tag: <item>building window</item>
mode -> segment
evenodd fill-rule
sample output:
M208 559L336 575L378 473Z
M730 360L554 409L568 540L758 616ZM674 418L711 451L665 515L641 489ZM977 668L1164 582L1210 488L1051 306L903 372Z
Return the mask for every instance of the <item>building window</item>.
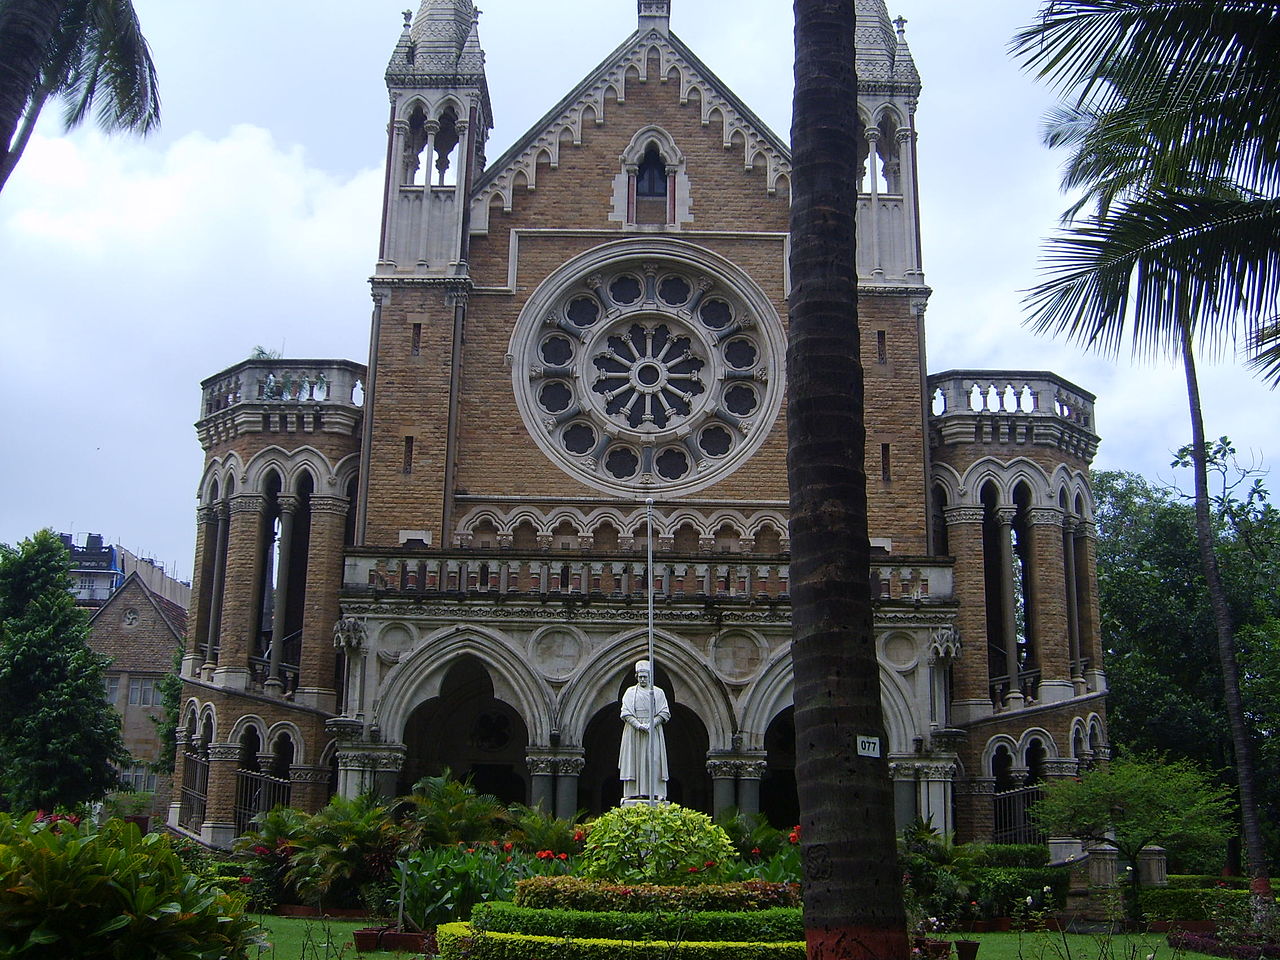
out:
M636 194L638 198L665 198L668 193L668 178L666 166L661 157L656 145L651 143L647 148L637 173Z
M143 678L141 679L131 679L129 685L129 705L150 706L157 702L154 686L154 678Z
M881 468L882 481L886 483L891 482L891 451L890 444L880 444Z
M407 475L412 473L413 463L413 456L414 438L411 436L405 436L404 441L403 466L403 473Z
M416 357L420 355L421 345L421 341L422 323L416 323L412 325L411 355Z
M92 576L81 576L78 580L78 590L82 592L91 593L94 589L96 581Z
M119 676L106 676L103 678L104 688L104 693L106 701L111 704L116 704L118 699L120 679Z
M887 335L885 330L880 330L876 332L877 358L877 363L882 364L887 363Z
M145 765L135 764L124 768L120 772L121 783L127 788L139 792L154 792L156 788L156 773Z

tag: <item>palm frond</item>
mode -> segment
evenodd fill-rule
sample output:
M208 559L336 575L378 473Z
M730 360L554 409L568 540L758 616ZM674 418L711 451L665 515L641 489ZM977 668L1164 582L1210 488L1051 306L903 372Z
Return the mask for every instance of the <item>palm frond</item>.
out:
M1264 379L1269 380L1272 388L1280 387L1280 318L1273 317L1259 330L1250 343L1250 355L1245 365L1257 371Z
M79 0L73 7L72 13L82 18L75 29L67 29L61 56L66 58L61 92L65 103L64 122L68 129L82 123L93 109L99 126L109 131L126 129L145 134L158 124L160 108L156 70L132 3L128 0Z
M1182 324L1189 323L1198 342L1211 346L1233 341L1238 329L1254 331L1275 313L1280 287L1280 252L1274 240L1280 233L1280 200L1245 195L1223 196L1158 191L1118 203L1111 212L1091 218L1049 239L1044 259L1048 279L1028 292L1029 322L1035 330L1061 336L1112 355L1129 339L1135 354L1176 355L1180 349Z

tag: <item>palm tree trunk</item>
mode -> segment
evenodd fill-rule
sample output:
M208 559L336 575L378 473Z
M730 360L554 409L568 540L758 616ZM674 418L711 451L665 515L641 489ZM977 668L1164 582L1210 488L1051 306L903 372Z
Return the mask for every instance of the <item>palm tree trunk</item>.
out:
M0 168L10 172L13 166L9 161L16 131L31 98L37 89L50 45L58 27L66 0L7 0L0 12Z
M1218 570L1210 512L1204 425L1190 329L1184 322L1182 329L1182 354L1191 416L1195 514L1197 539L1217 635L1219 656L1224 686L1224 699L1234 748L1246 858L1256 902L1265 901L1269 909L1274 909L1258 810L1253 742L1244 715L1232 619Z
M794 94L789 329L787 371L794 691L798 782L804 863L804 913L809 957L814 960L907 958L909 951L896 857L892 802L873 628L864 454L863 377L860 363L855 252L856 182L854 4L846 0L795 0L796 85Z

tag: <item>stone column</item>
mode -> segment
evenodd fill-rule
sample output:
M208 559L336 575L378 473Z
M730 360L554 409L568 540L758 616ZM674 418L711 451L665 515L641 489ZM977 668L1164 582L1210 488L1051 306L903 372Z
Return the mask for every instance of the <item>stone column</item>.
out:
M264 527L265 497L253 494L241 494L231 498L229 532L226 551L224 593L221 614L219 655L213 679L216 684L239 690L247 689L250 675L248 661L259 622L265 531Z
M901 188L906 214L905 218L904 257L905 272L908 277L920 275L920 266L917 254L918 248L917 232L918 228L918 215L916 208L915 174L916 170L915 155L915 133L910 127L902 127L897 129L895 136L898 146L898 152L902 181Z
M397 792L397 783L407 749L403 744L388 743L348 742L339 746L337 756L339 768L339 793L344 797L353 798L370 791L381 797L393 797Z
M1145 887L1163 887L1168 886L1166 849L1162 847L1150 845L1142 848L1138 854L1137 868L1141 885Z
M954 590L959 609L956 615L956 628L964 645L964 655L953 667L952 723L964 724L992 715L992 703L989 677L986 607L985 560L983 541L983 523L984 511L981 506L948 507L944 513L948 529L949 548L956 561L954 572Z
M767 770L767 761L763 759L737 761L738 785L738 805L740 812L746 816L752 816L760 812L760 783Z
M1065 517L1063 528L1063 561L1066 589L1067 623L1069 643L1070 675L1075 695L1080 696L1087 691L1081 667L1081 640L1079 608L1078 577L1074 530L1076 521L1070 517Z
M264 685L268 695L282 696L283 684L280 675L286 637L286 619L289 597L290 567L292 560L292 545L295 515L299 502L296 496L280 496L277 500L281 515L281 531L279 545L279 580L275 585L275 595L273 603L272 634L267 679Z
M311 522L307 559L305 602L303 616L299 687L295 693L295 703L329 712L336 712L338 696L335 687L335 650L332 639L334 626L340 615L339 595L342 585L346 524L349 501L344 497L311 496L310 501Z
M1005 649L1005 670L1008 676L1009 688L1005 705L1010 709L1022 708L1024 700L1020 686L1016 621L1016 603L1014 587L1014 566L1016 558L1013 546L1013 523L1016 516L1016 508L1002 508L997 511L999 528L1001 585L1001 602L1003 617L1003 641Z
M555 814L557 818L571 820L578 810L578 789L580 776L585 766L585 759L581 757L560 758L555 787Z
M712 779L713 793L713 816L717 816L734 805L735 797L735 779L737 774L736 763L731 760L716 758L707 761L706 766L708 772Z
M230 505L226 500L216 505L217 519L215 535L216 539L214 552L213 583L210 598L210 613L208 621L203 663L200 670L201 677L206 681L211 681L215 672L219 654L227 556L227 542L229 538Z
M401 204L401 187L406 171L406 141L409 130L408 120L392 119L390 134L391 140L388 168L385 182L386 206L382 227L383 239L382 261L389 264L396 263L399 215ZM425 179L429 189L431 177L430 159L428 155ZM392 94L392 109L394 114L397 98Z
M531 793L530 806L549 813L554 809L555 776L558 765L558 758L553 756L531 755L525 759L531 776Z
M205 817L201 829L201 839L204 843L220 848L229 848L236 835L235 815L234 811L241 746L237 743L210 743L208 750L209 772Z
M435 139L440 129L439 120L431 119L424 122L424 131L428 137L421 156L421 161L424 168L424 187L422 197L422 212L419 235L416 239L416 262L418 266L424 268L428 266L428 252L430 243L432 219L431 214L431 204L435 148Z
M884 276L879 225L879 210L880 202L878 145L880 138L880 130L874 126L867 126L864 133L868 149L868 191L870 195L869 214L871 260L873 277L880 281Z
M956 795L956 842L990 842L994 829L994 803L995 779L990 777L973 777L956 781L952 784Z
M289 775L291 784L290 793L290 805L308 814L313 814L323 807L328 800L331 775L330 768L323 766L303 766L295 765L290 768Z
M1080 597L1082 657L1089 661L1085 677L1089 690L1095 692L1105 692L1107 687L1102 661L1102 649L1097 587L1096 552L1096 527L1091 521L1081 521L1076 528L1077 586Z
M1032 566L1032 624L1034 646L1041 675L1038 698L1043 703L1053 703L1068 700L1075 694L1071 679L1067 610L1062 535L1063 512L1058 508L1041 507L1029 511Z
M194 569L191 596L191 606L188 612L188 628L181 671L182 677L197 677L201 666L205 662L210 633L210 605L212 598L215 562L218 543L218 511L216 506L205 506L197 509L197 526Z
M935 829L944 836L951 834L955 829L952 813L953 808L952 797L953 784L957 771L957 764L949 760L929 760L916 763L917 793L917 808L922 819L931 818Z
M172 786L166 824L175 831L179 827L182 795L181 791L185 778L186 764L186 752L193 732L179 726L175 734L175 765L171 780Z

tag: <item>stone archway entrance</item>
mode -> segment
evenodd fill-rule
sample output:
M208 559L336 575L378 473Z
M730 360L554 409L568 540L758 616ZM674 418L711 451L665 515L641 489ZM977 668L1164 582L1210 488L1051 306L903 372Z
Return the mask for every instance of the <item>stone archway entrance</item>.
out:
M672 715L666 733L670 777L668 799L682 805L711 813L711 779L706 770L709 737L705 724L691 708L674 700L673 688L665 671L659 663L656 684L667 693ZM599 709L588 724L583 737L585 764L580 778L578 805L594 815L617 806L622 798L617 762L622 732L620 706L622 693L635 681L628 673L619 684L615 700Z
M398 790L406 794L421 777L441 774L447 767L456 778L471 778L478 791L491 794L506 803L529 803L528 774L525 761L528 742L527 725L515 709L495 697L492 679L483 664L475 657L463 656L446 672L439 696L421 703L408 717L403 736L406 754Z

